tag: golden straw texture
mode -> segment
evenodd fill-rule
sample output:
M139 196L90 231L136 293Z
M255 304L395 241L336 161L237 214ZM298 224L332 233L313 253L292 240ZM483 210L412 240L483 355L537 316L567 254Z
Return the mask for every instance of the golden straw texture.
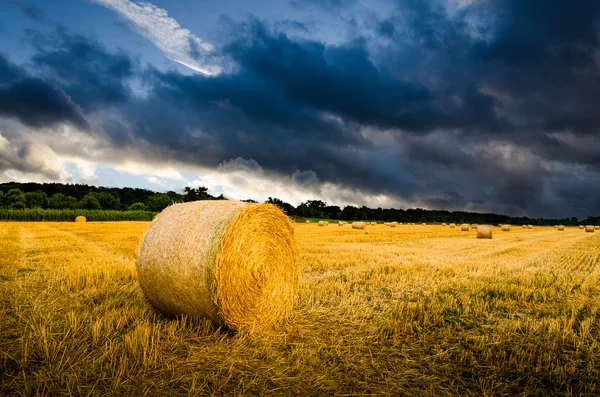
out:
M451 228L455 228L456 225L453 223L452 223L448 226Z
M470 227L469 224L462 224L461 227L461 231L469 231Z
M76 217L75 222L87 222L87 220L85 216L81 216L81 215Z
M269 204L254 204L226 201L200 201L170 206L157 216L145 233L138 250L137 268L141 288L149 302L160 311L168 315L190 315L210 318L214 323L240 331L257 332L273 327L291 311L295 298L299 280L298 257L293 228L289 218L276 206Z
M492 239L492 226L490 225L478 225L477 232L477 238L480 239Z

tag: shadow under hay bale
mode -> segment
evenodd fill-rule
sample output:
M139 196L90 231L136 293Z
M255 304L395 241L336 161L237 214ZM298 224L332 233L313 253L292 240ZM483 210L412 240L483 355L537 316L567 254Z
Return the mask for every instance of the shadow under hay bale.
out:
M253 204L236 201L197 201L189 203L171 205L159 214L146 231L138 249L137 268L141 288L150 304L164 314L175 316L185 315L209 318L216 324L240 331L257 332L272 328L287 316L292 309L299 282L298 256L292 221L277 207L270 204Z
M478 225L477 232L477 238L480 239L492 239L492 226L490 225Z

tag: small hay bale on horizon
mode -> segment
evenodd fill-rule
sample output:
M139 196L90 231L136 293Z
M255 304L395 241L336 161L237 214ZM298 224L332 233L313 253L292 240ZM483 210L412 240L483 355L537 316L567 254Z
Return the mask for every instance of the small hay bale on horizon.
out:
M290 314L296 299L299 281L298 251L294 235L294 227L287 215L277 206L270 204L253 204L230 200L203 201L171 205L158 215L145 232L139 246L136 264L140 287L149 303L159 311L168 316L186 315L211 319L214 324L249 333L257 333L276 326Z
M583 225L579 225L579 229L584 229L584 226Z
M565 229L564 225L557 225L557 230L560 231L564 231L564 227Z
M595 230L600 230L600 226L595 226Z
M80 215L75 218L75 222L84 223L82 222L87 222L87 218L84 216Z
M490 225L478 225L477 232L477 238L480 239L492 239L492 226Z
M442 223L441 227L442 226L446 226L446 223Z
M450 223L449 227L451 228L455 228L456 224L455 226L455 223Z
M319 221L318 224L318 226L324 226L328 225L328 222L324 221Z
M527 225L523 224L522 227L524 229L528 228L527 227Z
M358 229L362 230L366 229L366 222L353 222L352 225L352 229Z
M528 226L527 224L527 229L533 229L533 225L529 224Z
M305 223L311 223L310 220L306 220Z
M475 223L471 225L472 230L473 229L477 229L477 228L479 225Z
M467 233L470 229L470 228L469 224L465 224L467 223L461 225L461 231L467 231Z
M504 225L502 225L501 230L504 232L510 231L510 225L506 224Z
M589 232L593 233L594 231L594 226L590 225L586 225L585 228L586 232L588 232L589 234Z

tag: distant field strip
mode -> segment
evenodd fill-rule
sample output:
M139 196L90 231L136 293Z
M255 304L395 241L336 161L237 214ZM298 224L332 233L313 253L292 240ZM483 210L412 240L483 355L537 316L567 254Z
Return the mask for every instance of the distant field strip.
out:
M95 223L44 223L0 222L0 395L297 395L516 395L600 395L600 232L590 233L571 227L560 233L553 228L537 227L531 230L514 227L508 233L495 226L493 240L476 240L476 230L465 232L440 226L370 226L365 230L353 230L351 226L296 224L302 270L299 300L291 318L281 330L265 336L236 335L215 329L206 321L191 318L169 319L154 313L140 292L135 269L136 248L148 222Z

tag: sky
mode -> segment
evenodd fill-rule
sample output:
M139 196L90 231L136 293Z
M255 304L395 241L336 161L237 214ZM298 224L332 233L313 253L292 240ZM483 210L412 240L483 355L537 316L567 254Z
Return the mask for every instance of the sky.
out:
M583 217L600 214L600 1L587 0L279 0L0 0L0 181L61 182L182 191L185 186L204 186L229 198L264 200L273 196L296 205L312 198L336 205L461 210L536 217Z

